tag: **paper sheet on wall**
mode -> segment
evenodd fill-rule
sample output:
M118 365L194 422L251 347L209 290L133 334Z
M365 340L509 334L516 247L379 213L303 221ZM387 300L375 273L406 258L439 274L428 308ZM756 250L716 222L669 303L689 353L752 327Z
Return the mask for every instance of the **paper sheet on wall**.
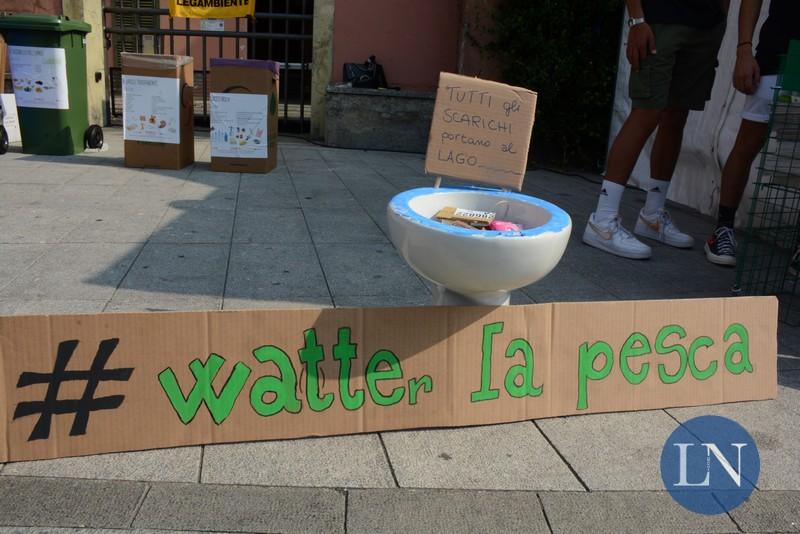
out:
M16 46L8 46L9 61L11 69L13 87L18 107L23 107L53 109L69 109L69 105L65 50L61 48L51 48Z
M211 130L210 134L211 142L211 157L217 157L265 159L268 157L268 95L239 94L229 93L211 93Z
M122 75L123 95L123 110L124 140L132 140L176 144L180 144L180 107L179 80L175 78L169 78L127 75Z
M21 141L21 137L15 99L15 94L0 94L0 119L2 119L2 125L5 127L8 137L10 143L16 143Z
M201 31L225 31L225 19L201 19L200 21Z

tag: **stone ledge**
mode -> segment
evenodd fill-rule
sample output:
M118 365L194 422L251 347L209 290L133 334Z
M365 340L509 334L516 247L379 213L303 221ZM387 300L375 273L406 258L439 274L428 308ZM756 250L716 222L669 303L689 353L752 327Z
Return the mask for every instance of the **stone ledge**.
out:
M325 143L332 147L424 153L426 149L435 100L435 92L382 89L366 89L332 85L327 88L326 100Z
M395 98L404 98L419 99L435 101L436 92L417 91L398 89L380 89L358 88L351 87L347 85L329 85L326 90L330 94L344 94L362 96L375 96Z

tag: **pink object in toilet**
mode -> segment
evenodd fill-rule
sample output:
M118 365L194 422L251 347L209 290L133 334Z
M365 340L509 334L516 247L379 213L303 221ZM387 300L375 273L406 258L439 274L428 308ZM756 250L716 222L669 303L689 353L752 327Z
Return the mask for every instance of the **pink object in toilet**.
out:
M495 219L488 225L487 229L497 231L504 232L508 231L517 232L521 232L522 228L518 225L514 223L506 221L501 221Z

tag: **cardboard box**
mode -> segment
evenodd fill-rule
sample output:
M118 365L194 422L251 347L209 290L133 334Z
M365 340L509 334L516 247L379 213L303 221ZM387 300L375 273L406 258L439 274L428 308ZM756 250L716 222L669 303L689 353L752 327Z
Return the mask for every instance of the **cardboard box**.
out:
M425 164L425 173L436 176L444 176L507 188L521 189L525 174L536 108L537 94L529 89L442 72L440 78L429 138Z
M170 56L122 53L124 159L126 167L174 169L180 169L194 162L194 113L193 90L193 58L186 56Z
M773 297L539 304L495 307L354 308L0 317L0 462L214 443L321 436L417 428L479 425L576 414L655 409L774 398L777 393L777 299Z
M215 171L232 172L265 173L277 167L279 64L271 61L213 58L211 62L210 84L211 116L211 169Z

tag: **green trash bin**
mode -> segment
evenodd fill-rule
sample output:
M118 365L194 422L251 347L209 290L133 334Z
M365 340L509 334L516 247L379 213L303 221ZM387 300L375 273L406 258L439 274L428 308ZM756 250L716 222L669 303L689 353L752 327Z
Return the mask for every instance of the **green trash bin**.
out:
M7 43L9 62L17 107L24 153L44 155L68 155L82 152L86 148L100 148L103 142L102 131L98 125L88 126L86 55L86 34L91 31L91 26L85 22L71 20L63 16L24 14L0 16L0 32Z

